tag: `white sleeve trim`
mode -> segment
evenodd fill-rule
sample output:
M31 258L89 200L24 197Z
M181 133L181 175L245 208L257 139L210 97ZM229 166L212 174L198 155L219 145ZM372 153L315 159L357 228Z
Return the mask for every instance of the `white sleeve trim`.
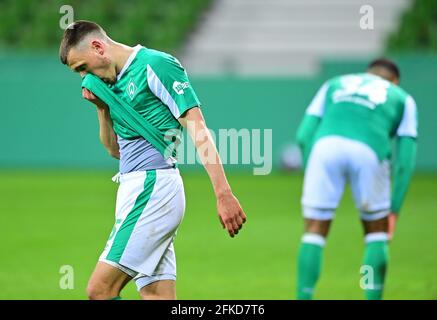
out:
M175 118L178 119L180 116L180 112L177 105L175 101L170 94L150 65L147 65L147 79L150 90L165 104L166 104Z
M308 107L306 111L306 114L315 116L322 117L324 113L326 97L327 91L329 87L328 83L325 83L318 91Z
M417 137L417 115L416 104L413 98L409 94L405 102L404 110L402 119L399 126L397 130L397 136L404 136Z

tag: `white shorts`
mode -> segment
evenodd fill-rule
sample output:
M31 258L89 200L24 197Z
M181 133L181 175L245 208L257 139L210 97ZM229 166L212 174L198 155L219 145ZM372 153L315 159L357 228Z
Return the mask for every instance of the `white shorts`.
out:
M173 239L183 218L185 207L184 184L177 168L157 170L139 171L119 175L120 185L117 193L116 212L116 222L105 248L99 260L116 267L135 279L138 289L158 280L176 280L176 263Z
M380 219L388 215L390 211L390 169L388 160L379 161L375 152L367 145L358 141L338 136L330 136L319 139L314 145L309 158L305 174L302 201L304 218L320 220L331 220L342 196L346 182L350 183L355 202L363 220L375 220Z

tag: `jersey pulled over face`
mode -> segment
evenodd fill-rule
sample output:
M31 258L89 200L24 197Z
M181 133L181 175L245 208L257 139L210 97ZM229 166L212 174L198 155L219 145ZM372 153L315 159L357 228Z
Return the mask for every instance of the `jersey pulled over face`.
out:
M188 109L201 105L196 94L190 83L186 72L177 59L166 53L150 49L137 45L123 68L118 75L116 83L108 87L122 99L126 102L164 135L170 132L177 134L182 128L178 120ZM120 149L120 172L125 173L133 171L165 168L170 166L160 153L147 141L142 138L131 128L124 124L118 123L112 116L113 128L118 137Z
M332 135L342 136L357 140L367 144L374 150L380 160L389 158L391 154L391 138L396 135L403 136L417 137L417 113L415 100L398 86L376 75L364 73L362 74L352 74L340 76L329 80L320 88L307 110L307 114L323 118L315 135L315 141L325 136Z

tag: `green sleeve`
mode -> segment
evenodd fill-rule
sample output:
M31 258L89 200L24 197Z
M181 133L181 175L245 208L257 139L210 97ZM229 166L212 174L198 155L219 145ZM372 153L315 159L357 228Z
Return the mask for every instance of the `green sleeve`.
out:
M402 205L408 189L415 165L417 149L416 139L411 137L403 136L399 136L396 143L395 161L393 165L393 183L392 194L391 211L394 213L399 214Z
M306 166L307 162L313 143L314 136L320 122L321 118L317 116L306 114L303 119L297 131L296 140L300 148L302 154L304 169Z
M154 94L165 104L167 105L175 118L177 119L183 115L188 110L194 107L200 107L201 104L191 84L186 71L177 59L170 55L161 53L154 56L149 61L147 73L149 87Z

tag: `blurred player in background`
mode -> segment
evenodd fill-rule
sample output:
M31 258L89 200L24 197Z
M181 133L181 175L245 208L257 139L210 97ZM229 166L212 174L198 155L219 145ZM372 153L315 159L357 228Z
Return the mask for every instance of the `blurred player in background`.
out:
M365 249L363 265L371 266L375 280L366 289L366 299L381 299L388 261L388 242L393 236L396 221L409 185L415 164L417 129L417 114L415 100L399 86L400 71L393 62L386 59L379 59L370 63L366 73L342 75L329 80L323 84L309 106L297 132L297 139L303 155L305 170L302 203L305 226L298 259L297 299L311 299L321 271L323 250L331 222L343 193L346 181L350 183L356 206L360 213L365 235ZM392 139L397 140L391 171L389 160L392 154ZM393 188L390 187L390 171L393 172Z
M89 281L87 292L90 299L116 299L125 285L133 278L143 299L175 299L176 264L173 239L182 220L185 207L185 198L183 184L174 160L164 159L163 155L149 142L134 132L130 131L111 117L110 108L91 92L84 88L81 95L96 105L100 128L100 140L111 155L120 160L120 186L118 190L116 208L116 223L105 248ZM227 180L218 154L199 107L200 103L189 81L185 70L175 58L170 55L138 45L131 47L111 40L102 28L93 22L77 21L65 30L60 49L61 61L82 76L91 73L101 78L118 97L126 102L161 132L188 126L188 131L197 149L201 145L206 152L198 153L210 177L217 200L217 208L220 221L232 238L237 234L245 221L246 217L238 201L232 192Z

